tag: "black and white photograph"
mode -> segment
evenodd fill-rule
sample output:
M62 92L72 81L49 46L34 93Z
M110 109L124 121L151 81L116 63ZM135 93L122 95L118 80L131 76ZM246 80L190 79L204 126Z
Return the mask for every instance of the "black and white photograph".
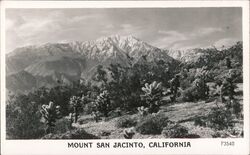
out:
M164 149L179 149L183 152L188 148L193 149L198 147L200 141L201 149L207 147L201 144L208 139L207 145L214 140L210 147L219 146L224 153L235 153L248 142L249 132L249 44L249 33L244 21L250 15L246 15L246 9L235 3L228 5L222 2L220 7L205 6L197 3L192 7L191 1L186 7L171 2L169 6L163 2L144 2L133 2L142 5L134 7L128 2L107 3L77 2L68 3L58 2L50 6L45 3L38 5L33 2L25 2L27 7L18 7L22 3L15 2L10 4L6 3L1 12L4 18L1 22L4 28L1 33L1 136L4 140L1 147L9 151L12 145L21 148L17 143L23 141L24 150L28 150L28 143L34 141L34 152L40 143L57 145L54 151L61 148L70 150L82 148L83 152L88 151L92 148L113 149L119 150L132 148L158 150L160 154L164 153ZM239 148L234 151L229 151L235 148ZM210 152L220 149L216 148Z
M72 9L6 9L6 139L13 139L139 139L162 138L238 138L244 136L243 123L243 73L242 8L109 8L76 8Z

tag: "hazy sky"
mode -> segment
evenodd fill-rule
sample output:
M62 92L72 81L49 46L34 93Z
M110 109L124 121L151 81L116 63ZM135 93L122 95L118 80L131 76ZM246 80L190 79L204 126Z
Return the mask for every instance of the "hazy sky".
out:
M94 40L103 36L109 36L114 34L125 35L132 35L155 46L163 48L184 49L198 47L206 47L212 45L221 46L230 44L235 41L242 40L242 14L240 8L173 8L131 9L119 8L121 9L8 9L6 12L6 51L9 52L18 47L29 45L38 44L61 42L81 41Z

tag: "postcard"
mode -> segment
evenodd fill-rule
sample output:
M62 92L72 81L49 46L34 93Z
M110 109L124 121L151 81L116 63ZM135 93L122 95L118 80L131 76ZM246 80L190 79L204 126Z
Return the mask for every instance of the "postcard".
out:
M153 154L249 154L249 21L249 1L1 1L1 154L7 155L22 154Z

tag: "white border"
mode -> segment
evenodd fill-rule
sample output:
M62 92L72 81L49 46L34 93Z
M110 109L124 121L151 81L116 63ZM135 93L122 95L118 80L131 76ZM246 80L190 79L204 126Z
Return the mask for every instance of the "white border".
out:
M137 154L249 154L249 86L249 20L249 1L172 1L2 1L1 4L1 154L85 154ZM150 141L163 141L167 142L182 141L190 141L192 146L191 148L168 148L154 149L150 148L144 149L89 149L67 149L67 142L86 142L86 140L6 140L5 133L5 9L8 8L178 8L180 7L242 7L243 29L243 78L244 82L243 89L244 94L243 98L244 102L244 138L230 139L220 139L222 138L214 139L210 138L194 139L147 139L117 140L87 140L95 143L100 141L107 142L116 142L120 141L123 142L127 141L134 142L144 142L144 144ZM221 147L221 141L235 141L235 147Z

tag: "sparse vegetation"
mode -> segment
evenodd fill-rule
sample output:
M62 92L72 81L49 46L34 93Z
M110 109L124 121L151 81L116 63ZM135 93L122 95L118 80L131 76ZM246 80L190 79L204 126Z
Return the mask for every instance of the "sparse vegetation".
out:
M98 139L100 138L96 136L88 133L83 129L76 129L72 131L68 131L64 133L58 134L51 134L53 133L48 134L41 138L44 139Z
M43 87L24 95L11 96L6 106L6 131L9 139L80 139L105 138L117 138L116 137L131 139L137 136L146 137L149 135L164 138L195 138L202 137L203 132L199 135L191 131L195 129L206 128L206 130L211 130L210 137L219 137L227 135L222 132L226 131L239 137L244 132L236 129L243 122L242 105L242 88L238 88L237 85L242 83L242 44L240 42L230 48L219 50L214 48L200 49L204 54L195 61L181 63L177 61L171 63L160 59L150 59L144 56L137 62L129 64L123 65L116 63L112 63L107 66L101 65L97 67L93 76L89 81L78 82L68 85L61 83L54 87L50 88Z

